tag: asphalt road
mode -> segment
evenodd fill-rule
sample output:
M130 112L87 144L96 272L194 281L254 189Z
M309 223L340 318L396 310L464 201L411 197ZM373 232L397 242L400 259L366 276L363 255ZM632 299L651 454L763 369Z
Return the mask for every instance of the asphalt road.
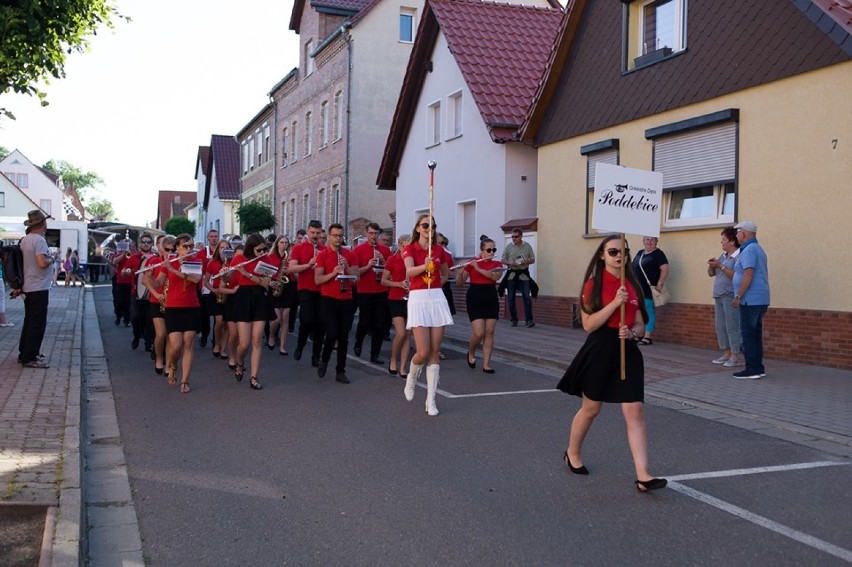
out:
M558 379L553 371L495 361L496 375L468 369L460 352L445 347L440 389L454 397L438 396L439 417L424 415L425 387L418 388L414 403L403 400L401 379L389 377L384 369L349 358L349 386L334 382L334 372L319 380L306 355L300 362L264 349L260 393L235 380L224 360L213 359L210 348L197 348L191 394L182 395L155 372L147 352L130 350L131 329L114 326L109 288L98 287L95 297L147 564L164 566L203 565L649 565L844 565L852 561L852 465L818 451L647 403L653 474L671 477L735 471L679 481L655 494L637 494L619 407L607 405L593 427L583 454L590 476L571 475L560 460L578 400L551 390ZM287 346L292 353L295 337L290 335Z

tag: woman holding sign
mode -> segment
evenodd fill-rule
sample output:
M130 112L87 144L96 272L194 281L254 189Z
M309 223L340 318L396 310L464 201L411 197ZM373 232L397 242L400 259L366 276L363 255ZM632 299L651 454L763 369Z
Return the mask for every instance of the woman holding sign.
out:
M573 474L588 475L581 456L582 444L603 403L620 403L626 424L629 445L633 458L636 477L635 484L640 493L666 487L667 480L654 478L648 472L647 430L644 418L644 362L637 343L644 336L644 321L647 316L640 286L631 268L629 252L620 235L611 235L603 240L596 250L587 268L581 293L581 316L584 329L590 334L556 388L564 392L581 397L582 403L572 422L569 445L562 458ZM625 379L621 379L620 364L620 341L625 340ZM621 322L621 305L625 306L624 323ZM621 284L622 269L625 281Z
M175 251L179 256L163 260L156 284L157 289L164 289L165 303L165 325L167 333L168 347L166 351L166 371L169 385L177 384L177 361L181 359L182 373L180 388L181 393L190 393L189 378L193 362L193 344L200 315L197 285L201 278L200 264L195 264L196 270L191 268L191 256L194 246L192 235L182 234L175 238Z

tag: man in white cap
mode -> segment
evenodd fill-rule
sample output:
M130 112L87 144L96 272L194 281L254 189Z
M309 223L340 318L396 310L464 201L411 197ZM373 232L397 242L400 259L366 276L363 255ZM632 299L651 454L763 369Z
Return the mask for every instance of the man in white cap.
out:
M48 364L41 358L40 351L46 328L50 286L53 279L53 259L45 238L47 218L42 210L38 209L28 212L28 220L23 223L27 228L27 235L19 242L23 258L24 282L22 291L25 297L25 316L19 346L19 361L25 368L49 368Z
M740 244L739 253L734 267L733 286L735 294L732 304L740 313L740 328L742 339L742 349L745 361L745 369L732 375L738 379L759 379L766 375L763 360L763 319L770 303L770 290L768 278L767 254L758 243L756 238L757 226L753 221L743 221L735 226L737 239Z

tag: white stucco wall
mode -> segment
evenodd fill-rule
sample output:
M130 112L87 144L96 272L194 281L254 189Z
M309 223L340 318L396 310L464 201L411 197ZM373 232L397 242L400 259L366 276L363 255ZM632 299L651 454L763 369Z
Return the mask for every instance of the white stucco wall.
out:
M57 220L65 220L67 216L62 205L63 201L63 191L47 177L25 156L19 150L15 150L0 162L0 170L3 174L10 173L22 173L27 175L28 186L19 188L37 204L41 205L41 200L45 199L50 201L50 214Z

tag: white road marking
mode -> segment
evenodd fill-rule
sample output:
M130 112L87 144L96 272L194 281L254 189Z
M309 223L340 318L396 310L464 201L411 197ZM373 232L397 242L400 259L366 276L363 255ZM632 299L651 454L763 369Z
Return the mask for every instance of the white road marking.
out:
M840 547L794 529L783 525L764 517L676 482L669 481L668 487L674 490L753 523L816 549L844 560L852 563L852 551Z
M496 392L475 393L469 394L453 394L440 390L437 391L448 398L472 398L477 397L500 396L522 394L545 393L559 392L560 391L554 388L548 389L514 391Z
M775 472L781 472L842 465L848 465L852 463L835 461L818 461L820 462L801 463L785 465L728 470L689 474L665 477L672 481L680 481L737 476Z

